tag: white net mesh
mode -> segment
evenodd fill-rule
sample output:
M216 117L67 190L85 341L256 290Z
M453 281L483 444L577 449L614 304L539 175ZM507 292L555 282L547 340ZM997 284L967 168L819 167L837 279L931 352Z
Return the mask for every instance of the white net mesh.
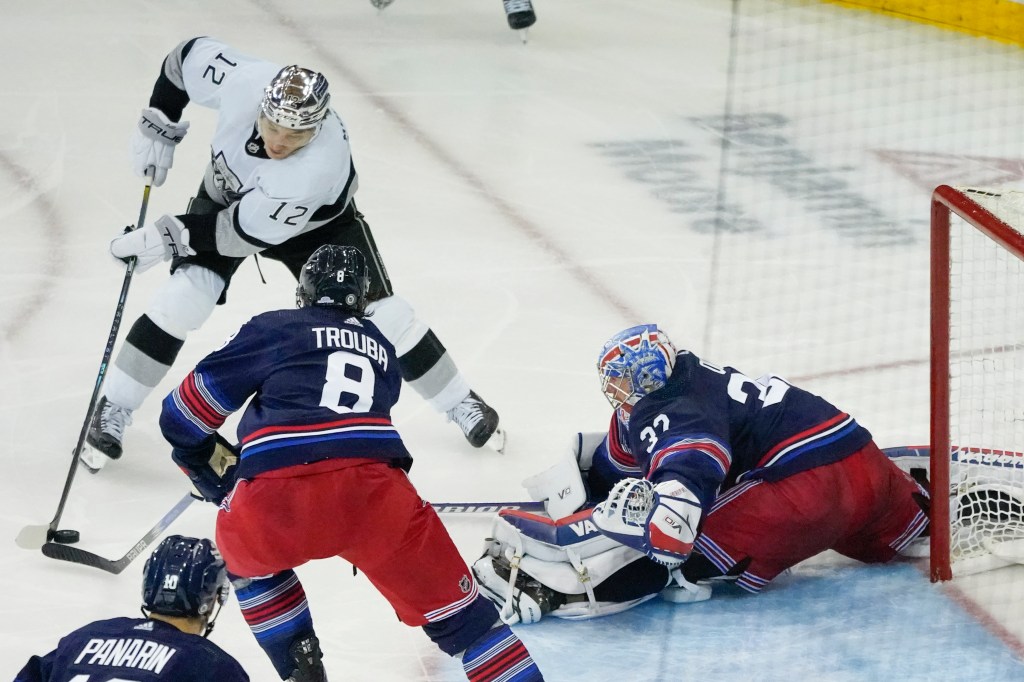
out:
M953 213L950 222L950 311L949 396L950 440L953 446L951 469L951 561L955 575L964 575L1024 560L1024 367L1024 257ZM964 189L963 193L1013 229L1024 225L1024 192L1003 193Z

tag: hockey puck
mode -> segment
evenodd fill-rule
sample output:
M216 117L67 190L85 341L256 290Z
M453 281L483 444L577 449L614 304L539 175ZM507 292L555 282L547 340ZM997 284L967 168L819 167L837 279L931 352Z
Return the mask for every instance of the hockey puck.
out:
M56 530L53 536L53 541L62 544L72 544L78 542L80 538L80 533L76 530L66 529Z

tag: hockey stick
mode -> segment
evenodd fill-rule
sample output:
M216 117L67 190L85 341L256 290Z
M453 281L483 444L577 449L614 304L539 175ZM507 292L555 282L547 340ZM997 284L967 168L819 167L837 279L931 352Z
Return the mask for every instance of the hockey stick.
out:
M545 512L544 502L532 501L515 501L513 502L432 502L431 505L438 514L495 514L503 510L517 510L531 512ZM920 457L927 458L929 450L928 446L896 446L882 449L888 457Z
M20 547L28 549L37 549L47 542L60 538L58 528L81 458L82 450L92 417L106 373L119 330L130 284L136 267L137 258L133 257L129 259L108 338L87 410L86 416L75 448L60 500L54 516L49 525L27 526L20 531L15 541ZM151 178L147 177L142 200L136 230L143 225L147 211L152 182ZM70 530L64 535L70 543L78 540L78 533Z
M180 500L122 557L118 559L106 559L94 553L75 547L52 542L48 542L42 545L42 553L49 558L80 564L100 569L115 574L120 573L164 532L172 522L176 520L196 498L189 492Z
M472 514L481 513L494 514L503 510L516 510L534 512L544 512L544 502L528 501L520 502L444 502L430 503L438 514Z

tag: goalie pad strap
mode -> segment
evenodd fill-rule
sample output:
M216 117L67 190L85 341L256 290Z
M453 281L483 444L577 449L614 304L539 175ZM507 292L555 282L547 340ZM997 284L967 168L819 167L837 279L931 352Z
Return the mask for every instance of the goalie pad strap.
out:
M610 576L645 555L600 534L589 520L589 512L582 512L557 522L538 515L512 510L501 511L492 528L492 538L498 552L505 554L513 564L541 583L563 594L587 594L591 601L595 601L592 590ZM533 536L541 535L544 539Z

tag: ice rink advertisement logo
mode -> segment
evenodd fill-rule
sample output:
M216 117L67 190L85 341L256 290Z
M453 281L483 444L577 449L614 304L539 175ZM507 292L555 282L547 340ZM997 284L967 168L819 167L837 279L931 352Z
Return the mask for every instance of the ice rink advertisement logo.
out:
M856 168L822 162L798 147L789 133L790 119L775 112L724 117L700 117L684 119L692 126L706 135L696 144L680 139L632 140L592 144L599 152L620 167L630 180L649 186L652 193L674 212L685 215L691 228L709 234L720 228L732 233L769 233L768 226L757 217L761 213L752 201L744 202L744 197L762 197L765 188L802 208L823 226L856 246L870 248L909 245L926 236L884 212L881 206L860 191L851 175ZM728 144L723 178L733 191L718 193L719 162L723 140ZM748 191L738 191L741 182Z

